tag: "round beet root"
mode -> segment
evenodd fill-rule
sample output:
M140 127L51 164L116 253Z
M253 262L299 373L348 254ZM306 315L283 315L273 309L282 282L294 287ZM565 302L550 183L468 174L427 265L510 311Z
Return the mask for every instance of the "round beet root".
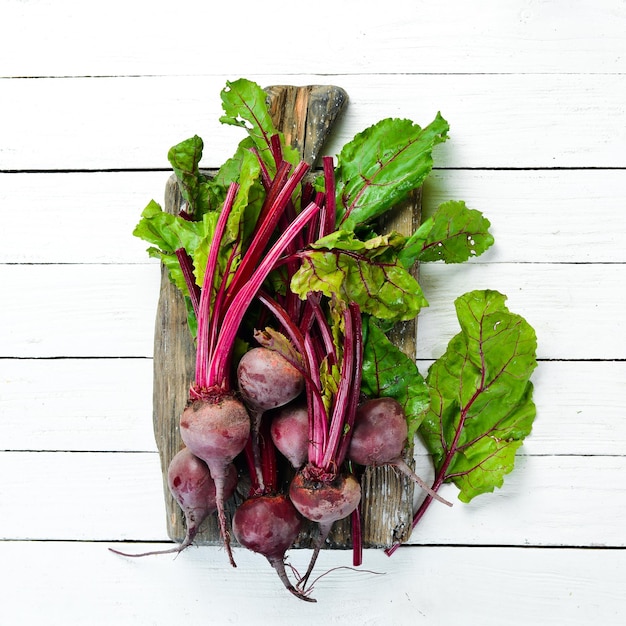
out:
M357 464L369 466L383 465L398 458L406 445L408 430L406 418L403 408L395 399L382 397L368 400L359 406L357 410L352 435L348 452L348 457Z
M298 404L289 404L279 409L273 413L270 428L270 432L272 440L277 449L286 457L294 468L298 469L304 465L308 458L309 433L308 412L306 405Z
M232 395L215 395L217 396L190 402L184 410L180 420L180 433L183 441L190 450L207 464L216 486L216 502L220 529L230 563L235 566L230 546L229 534L224 509L225 492L227 469L237 455L243 451L250 434L250 420L244 405Z
M353 475L338 475L330 482L306 479L303 472L298 472L290 484L289 495L296 509L307 519L323 524L330 524L351 514L359 504L361 495L360 483Z
M353 428L352 436L348 450L347 457L352 461L358 464L368 466L376 466L387 465L393 466L414 482L431 497L451 507L449 502L440 496L419 477L411 469L403 459L402 454L407 442L408 429L406 420L406 416L402 407L396 400L388 397L369 399L358 407Z
M301 529L302 519L290 500L284 494L255 496L244 501L237 509L233 517L233 534L240 544L250 550L264 555L278 574L285 587L298 598L308 601L315 601L294 587L289 580L286 573L284 560L286 552L296 539Z
M319 533L314 543L313 551L307 571L298 584L303 586L307 583L323 545L327 538L334 522L351 514L359 506L361 495L361 489L358 480L352 475L338 475L331 480L319 480L306 477L310 466L305 466L304 470L297 473L290 485L289 495L296 509L306 518L318 523Z
M187 535L182 545L189 545L193 540L201 523L212 513L217 510L216 497L216 487L207 464L185 447L174 456L168 467L167 479L170 492L180 507L185 517ZM230 498L234 492L237 484L237 472L234 465L230 464L227 469L224 488L224 499Z
M239 389L246 403L264 411L282 406L294 399L301 393L304 387L304 379L300 372L276 351L262 347L256 347L245 353L238 364L237 375Z

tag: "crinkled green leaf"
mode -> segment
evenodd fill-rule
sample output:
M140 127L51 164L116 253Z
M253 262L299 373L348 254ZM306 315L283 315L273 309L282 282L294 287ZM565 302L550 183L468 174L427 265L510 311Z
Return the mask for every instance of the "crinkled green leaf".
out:
M412 441L429 405L429 389L418 369L414 360L408 357L405 353L392 343L381 329L379 323L373 318L368 318L366 338L364 346L362 374L362 389L365 394L371 397L392 397L403 406L407 419L407 424L409 429L408 440Z
M395 234L380 236L362 243L352 232L339 231L319 240L308 250L300 254L301 266L292 278L291 289L304 300L310 291L318 291L329 297L335 297L347 303L354 302L360 306L362 312L383 319L397 321L412 319L427 304L417 280L397 261L397 240Z
M423 128L407 119L388 118L382 120L358 134L343 147L338 157L335 172L338 221L348 228L372 220L405 199L411 191L419 187L432 169L432 151L434 146L446 140L449 126L439 112L432 123Z
M202 214L211 208L215 208L215 203L211 189L212 185L208 177L200 172L199 165L202 156L203 146L203 141L199 136L196 135L172 147L168 152L168 159L178 180L182 196L187 205L187 213L193 215L195 219L199 219Z
M460 489L459 498L465 502L482 493L489 492L503 484L504 475L512 470L515 452L530 432L535 415L530 377L536 365L536 336L532 327L519 315L510 312L505 305L506 296L494 291L472 291L457 299L455 305L462 331L450 341L446 352L430 367L427 379L431 392L431 405L419 430L433 455L436 469L441 480L454 482Z
M300 160L297 151L285 144L282 133L278 133L271 118L267 104L267 94L260 86L252 81L242 78L232 82L228 81L221 94L223 109L225 113L219 120L223 123L245 128L254 145L258 150L263 160L271 171L275 171L275 164L270 148L271 137L276 134L280 135L283 154L283 158L292 164L296 164Z
M140 221L133 232L134 235L155 245L147 251L151 257L161 259L168 269L170 280L182 291L183 295L188 295L188 290L175 253L177 249L184 248L194 263L194 271L197 285L202 285L210 241L212 240L218 216L216 212L206 212L200 221L187 220L177 215L173 215L166 212L155 202L151 201L143 212Z
M490 222L477 210L468 208L464 201L449 201L440 205L431 218L424 223L431 226L415 259L421 262L436 261L442 260L447 263L460 263L482 254L494 243L494 238L489 232Z

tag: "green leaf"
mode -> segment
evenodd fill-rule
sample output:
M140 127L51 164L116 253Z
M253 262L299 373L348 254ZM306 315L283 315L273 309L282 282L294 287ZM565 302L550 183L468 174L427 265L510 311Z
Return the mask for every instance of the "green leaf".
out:
M198 219L211 206L211 184L208 178L200 172L199 167L203 149L203 141L199 136L195 135L169 149L168 159L179 182L181 193L187 205L187 213Z
M417 280L397 261L397 248L405 242L402 237L394 233L361 242L353 232L339 230L317 241L309 250L300 253L301 266L291 279L291 290L305 300L310 291L318 291L330 298L335 297L347 303L354 302L360 306L362 312L385 320L400 321L414 318L422 307L428 306Z
M494 242L493 236L489 233L490 221L484 217L480 211L469 209L463 201L449 201L440 205L428 222L430 228L422 244L422 249L418 253L416 259L421 262L436 261L442 260L447 263L459 263L480 255L488 249Z
M450 341L446 352L429 369L427 382L431 390L431 405L419 431L433 456L439 481L452 481L460 488L460 500L467 502L476 496L502 486L505 474L513 470L514 454L531 430L535 414L530 377L536 365L536 334L524 318L509 311L505 305L506 296L494 291L472 291L457 299L455 304L462 331Z
M258 179L260 174L260 166L255 156L251 152L246 152L240 162L238 180L239 186L224 232L222 239L219 243L218 264L219 271L216 276L216 285L223 281L228 284L239 264L247 241L256 223L265 195L263 188ZM215 210L205 214L203 219L207 222L203 238L193 250L188 250L194 262L194 270L197 284L202 285L210 248L212 244L215 228L219 214Z
M158 258L165 264L168 271L170 280L180 289L184 296L189 296L188 291L175 251L180 248L184 248L193 258L197 251L202 250L202 245L212 237L217 217L215 213L207 213L200 222L190 221L163 211L158 203L151 201L142 212L140 221L133 231L133 235L153 245L148 250L149 257Z
M403 406L407 419L409 431L408 440L412 441L429 405L429 389L418 369L414 360L410 358L388 339L377 321L373 318L366 318L367 330L363 357L362 380L362 392L371 397L392 397Z
M373 219L404 200L410 192L420 186L433 167L432 152L434 146L446 140L449 125L438 112L434 121L424 128L406 119L388 118L380 121L355 136L353 140L344 146L339 154L335 171L338 223L344 223L344 228L350 228Z
M213 182L217 184L226 191L232 182L238 182L240 178L240 174L246 160L251 153L251 148L254 148L254 143L250 137L247 137L240 142L234 155L223 163L213 179Z
M285 144L283 135L276 130L269 112L267 104L267 94L260 86L252 81L242 78L232 82L227 81L226 87L221 91L222 106L225 113L219 120L223 123L245 128L253 144L258 150L264 162L271 172L275 172L275 163L270 149L272 136L278 134L281 138L281 143L284 159L293 164L297 164L300 160L297 151Z

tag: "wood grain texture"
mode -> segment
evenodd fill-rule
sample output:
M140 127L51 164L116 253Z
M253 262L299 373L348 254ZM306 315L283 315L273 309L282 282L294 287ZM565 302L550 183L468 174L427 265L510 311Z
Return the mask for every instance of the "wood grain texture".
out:
M294 85L275 85L265 88L268 95L268 107L276 128L283 132L286 143L296 149L305 162L313 166L319 165L318 158L335 125L348 103L348 95L343 88L333 85L311 85L299 87Z

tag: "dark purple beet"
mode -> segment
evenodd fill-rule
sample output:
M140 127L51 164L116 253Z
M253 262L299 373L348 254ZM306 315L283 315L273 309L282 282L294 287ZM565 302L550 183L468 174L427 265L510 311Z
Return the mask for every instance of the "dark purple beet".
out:
M315 601L294 587L289 580L286 573L284 561L286 552L296 539L301 529L302 519L290 500L284 494L255 496L243 502L237 509L233 517L233 533L238 542L243 546L252 551L264 555L277 572L282 582L289 591L300 599L313 602Z
M383 397L367 400L358 407L353 427L353 431L347 455L348 459L360 465L371 466L392 465L413 481L431 497L449 506L452 504L440 496L412 471L402 457L402 453L407 444L407 436L408 430L405 412L402 407L394 398Z
M308 411L305 404L293 403L277 409L271 416L270 433L275 446L289 461L295 469L301 468L306 462L308 458L309 434Z
M299 396L304 387L304 379L300 372L284 357L276 351L263 347L255 347L244 354L238 365L237 372L238 387L247 405L265 411L282 406Z
M218 395L190 402L184 410L180 420L180 432L183 442L193 453L207 464L216 486L216 501L220 530L231 565L236 566L230 548L230 536L224 511L225 491L228 468L236 456L243 451L250 433L250 419L244 405L232 395Z
M295 507L303 517L318 523L320 532L314 544L314 550L306 573L299 584L305 585L312 571L320 551L329 534L334 522L351 514L359 506L361 495L361 489L358 480L351 474L340 474L331 479L325 480L318 480L309 476L311 467L307 465L291 481L289 492L289 496Z
M185 447L178 452L172 459L168 467L167 479L170 492L182 510L185 519L186 535L182 542L176 547L172 549L135 554L124 553L116 550L112 551L125 556L145 556L170 553L178 553L192 544L203 521L211 514L217 510L216 497L216 488L208 467L204 462ZM224 499L230 498L234 492L237 484L237 472L234 465L230 464L227 469L224 490Z

